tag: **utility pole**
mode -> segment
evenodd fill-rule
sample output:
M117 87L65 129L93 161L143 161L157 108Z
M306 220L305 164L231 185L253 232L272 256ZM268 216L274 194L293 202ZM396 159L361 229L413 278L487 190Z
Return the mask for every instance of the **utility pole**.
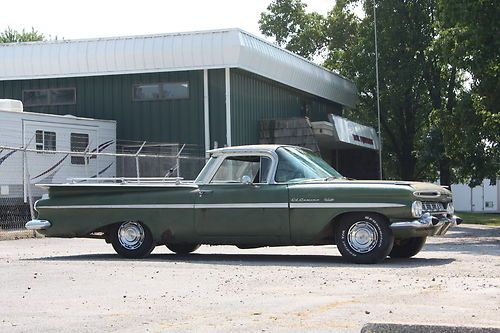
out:
M380 103L379 86L379 82L378 59L378 53L377 36L376 13L376 7L375 0L373 0L373 5L374 27L374 31L375 53L375 60L376 80L376 84L377 106L378 126L379 148L379 179L383 179L382 170L382 147L381 124Z

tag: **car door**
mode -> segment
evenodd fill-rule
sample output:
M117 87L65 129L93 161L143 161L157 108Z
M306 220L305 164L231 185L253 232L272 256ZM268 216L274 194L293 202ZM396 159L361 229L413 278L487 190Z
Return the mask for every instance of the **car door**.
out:
M288 244L290 240L288 205L288 192L287 185L269 184L269 174L272 163L270 157L254 155L256 156L229 156L224 159L210 181L206 184L199 184L199 194L195 204L195 224L196 230L200 237L211 243L261 245Z

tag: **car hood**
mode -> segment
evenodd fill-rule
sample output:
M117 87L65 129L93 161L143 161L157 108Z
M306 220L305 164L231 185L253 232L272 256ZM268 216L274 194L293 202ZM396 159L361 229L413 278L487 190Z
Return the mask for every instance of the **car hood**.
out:
M332 180L332 182L341 183L346 183L360 185L369 185L373 184L382 185L394 185L405 186L413 188L416 192L428 197L435 196L442 196L440 195L450 196L451 192L447 189L441 186L436 184L423 182L403 181L394 181L372 180L344 180L338 179L336 180Z

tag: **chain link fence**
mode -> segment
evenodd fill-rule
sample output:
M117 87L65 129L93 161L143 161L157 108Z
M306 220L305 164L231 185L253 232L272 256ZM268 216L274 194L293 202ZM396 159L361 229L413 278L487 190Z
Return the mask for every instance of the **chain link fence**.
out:
M0 232L19 230L24 229L24 224L29 220L36 217L36 213L32 208L35 201L48 192L45 188L35 185L40 184L65 183L116 182L121 179L133 179L137 181L147 178L153 178L159 182L167 178L177 177L187 180L194 179L205 164L205 153L199 146L179 144L125 141L110 144L104 149L89 149L82 144L82 148L68 150L42 149L50 147L50 143L45 147L34 147L33 149L12 147L0 144Z

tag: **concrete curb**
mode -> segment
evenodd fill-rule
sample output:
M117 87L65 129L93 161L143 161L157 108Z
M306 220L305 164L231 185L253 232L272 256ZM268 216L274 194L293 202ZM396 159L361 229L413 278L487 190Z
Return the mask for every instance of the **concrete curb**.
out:
M368 323L363 326L360 333L431 333L500 333L500 328L469 327L457 326L446 326L424 325L409 325L399 324L377 323Z

